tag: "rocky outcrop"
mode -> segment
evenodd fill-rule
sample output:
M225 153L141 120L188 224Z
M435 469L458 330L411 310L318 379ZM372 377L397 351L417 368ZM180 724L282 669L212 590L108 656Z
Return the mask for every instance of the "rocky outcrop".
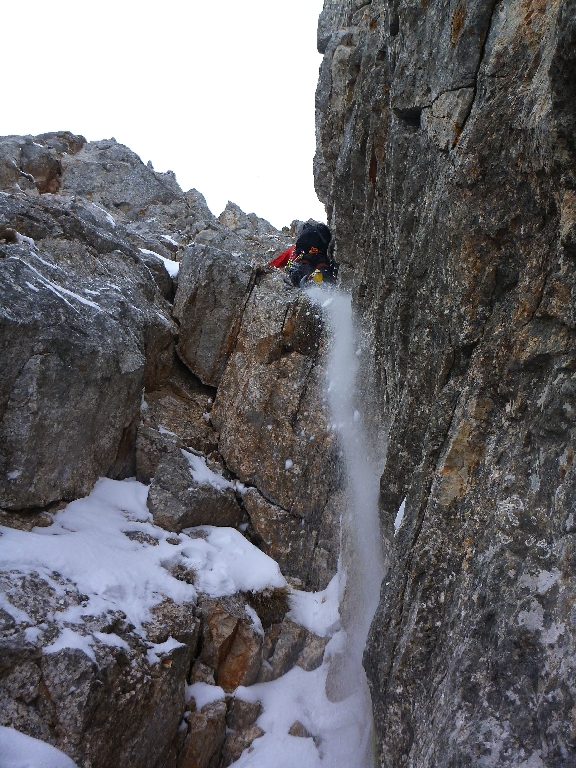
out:
M318 637L283 616L289 606L285 594L238 595L217 600L203 597L198 604L167 601L156 605L144 639L120 612L87 618L69 627L67 640L60 642L59 616L85 599L74 585L60 578L52 584L37 575L16 578L10 574L0 575L1 592L8 598L11 611L20 611L28 618L17 624L10 614L0 609L0 722L61 748L81 766L95 765L107 768L118 765L188 768L231 763L264 732L254 723L263 710L258 703L243 702L232 694L239 685L250 685L260 679L275 679L297 665L310 670L321 665L327 639ZM267 603L279 623L268 626L265 634L255 626L245 608L258 603L263 617ZM213 687L215 701L195 706L194 683ZM192 694L184 697L188 682Z
M138 252L118 236L108 221L98 221L89 203L44 196L40 198L0 195L0 212L5 236L0 248L2 374L0 389L0 506L8 510L40 507L63 499L70 500L88 492L99 476L109 474L118 477L133 474L130 454L143 386L153 387L170 373L176 327L147 267L139 259Z
M289 588L254 589L213 599L203 592L193 556L200 544L211 558L208 526L226 527L248 547L241 534L278 559L294 586L323 589L335 573L338 557L339 461L324 402L323 328L317 307L265 267L271 257L289 245L288 235L230 203L217 220L195 189L183 194L171 173L159 174L115 140L89 142L67 133L0 139L0 347L4 364L0 373L0 524L36 537L35 526L49 527L68 502L88 494L98 477L136 478L150 486L137 525L127 512L125 535L134 549L169 552L160 557L161 574L189 596L180 604L166 598L154 607L152 620L133 626L122 611L88 611L89 598L60 573L7 566L0 574L0 722L65 750L81 768L129 765L138 768L185 768L231 764L263 732L256 723L260 709L233 697L236 687L278 677L296 665L311 671L321 665L326 641L287 619ZM123 589L106 583L97 592L121 593ZM183 541L191 558L177 550ZM206 699L195 685L209 687Z
M245 505L251 516L253 527L265 551L278 557L288 574L299 577L322 590L336 570L339 532L332 526L334 499L341 485L338 451L334 435L331 431L325 398L326 372L321 362L325 341L325 333L319 309L303 293L293 291L280 273L265 274L254 288L246 305L236 344L220 383L211 416L212 425L220 432L219 449L227 465L243 482L256 487L245 496ZM305 562L311 566L307 574Z
M185 252L174 309L175 316L180 322L181 333L177 353L191 371L197 375L205 385L218 386L229 357L235 345L244 309L255 283L256 271L252 264L238 254L231 260L230 253L213 247L200 245Z
M382 469L381 502L383 534L393 559L364 659L373 696L379 766L565 766L576 760L573 732L574 675L573 580L574 390L574 107L572 78L576 18L569 3L478 3L330 2L325 5L318 37L325 52L317 98L318 114L317 190L330 212L343 279L351 286L363 330L365 399L372 404L374 440L389 447ZM392 524L404 498L406 511L396 538Z
M6 619L0 631L1 665L0 677L1 723L62 748L81 765L115 766L119 764L138 766L167 765L176 749L176 734L184 709L184 684L200 635L200 622L193 605L166 603L157 607L146 644L120 614L90 618L71 632L76 647L54 650L50 647L58 637L57 613L82 604L83 597L74 585L61 579L51 585L39 576L18 577L2 574L2 590L12 605L30 618L24 625ZM172 649L158 653L154 662L148 655L149 645L166 643L169 638L173 638ZM155 755L155 763L150 758L151 749Z

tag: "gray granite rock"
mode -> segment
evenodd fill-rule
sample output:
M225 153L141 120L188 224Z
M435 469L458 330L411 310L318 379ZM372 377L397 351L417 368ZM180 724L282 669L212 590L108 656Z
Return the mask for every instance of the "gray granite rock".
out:
M234 697L229 705L227 717L227 726L233 730L243 730L254 724L263 711L262 706L260 702L250 702Z
M110 210L118 209L130 218L135 219L146 211L148 206L160 203L171 203L183 194L172 172L158 173L148 166L143 164L138 156L126 147L112 139L87 143L77 154L63 158L63 175L62 192L86 197Z
M283 574L287 577L294 576L305 582L308 578L316 543L316 537L311 535L309 528L302 524L303 520L300 516L294 515L269 502L254 488L250 488L243 496L244 505L250 517L252 527L259 538L261 549L278 563Z
M226 768L231 765L240 758L243 752L247 749L251 752L250 748L254 740L264 735L264 731L258 726L254 724L242 730L227 734L223 747L221 764L222 768Z
M217 386L236 341L244 309L256 281L256 269L239 253L235 255L211 246L197 245L184 254L174 306L174 315L180 323L180 335L177 350L181 360L206 384Z

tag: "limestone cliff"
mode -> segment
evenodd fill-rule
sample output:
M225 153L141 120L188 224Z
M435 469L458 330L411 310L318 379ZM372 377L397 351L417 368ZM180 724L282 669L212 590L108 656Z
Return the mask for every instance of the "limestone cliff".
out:
M367 394L372 400L374 438L389 449L382 468L381 509L383 532L393 563L385 582L365 657L375 712L378 764L390 768L478 766L564 766L576 764L574 619L575 483L575 226L574 70L576 23L574 3L517 0L431 3L400 0L327 0L319 25L319 49L325 53L317 96L316 188L329 210L344 281L351 286L363 329ZM392 524L403 499L406 513L396 537Z

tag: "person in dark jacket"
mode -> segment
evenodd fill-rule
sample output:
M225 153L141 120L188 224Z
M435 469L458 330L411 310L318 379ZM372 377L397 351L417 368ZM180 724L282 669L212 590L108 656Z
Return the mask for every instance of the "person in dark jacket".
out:
M293 285L297 287L303 287L314 282L320 283L324 282L335 283L337 275L337 266L329 254L329 248L332 237L330 229L324 224L315 224L305 223L296 242L295 249L288 267L288 274Z

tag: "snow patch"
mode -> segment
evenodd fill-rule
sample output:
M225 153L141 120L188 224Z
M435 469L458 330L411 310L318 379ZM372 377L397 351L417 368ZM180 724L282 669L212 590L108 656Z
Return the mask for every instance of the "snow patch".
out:
M166 269L170 277L174 278L178 276L180 267L180 263L173 260L167 258L161 255L156 252L146 249L140 248L139 250L143 253L147 255L151 255L159 259L163 262Z
M235 485L230 481L226 480L223 476L212 471L207 465L205 458L194 454L182 449L182 453L188 461L190 469L190 473L194 480L199 484L208 484L218 490L233 489Z
M175 246L180 247L180 245L176 240L171 237L167 235L161 235L161 238L165 240L167 242Z
M72 649L77 649L83 652L95 663L96 659L93 648L93 640L76 632L68 627L64 627L61 631L57 639L50 645L44 648L44 653L56 653L65 648Z
M155 644L151 644L147 652L147 659L150 664L155 664L160 662L162 657L170 654L172 650L184 646L185 644L178 641L171 636L163 643Z
M116 224L115 220L109 212L101 206L93 202L92 201L92 206L97 209L104 214L104 215L110 225L115 228Z
M318 592L306 592L293 589L290 595L290 603L291 609L288 616L291 620L303 626L310 631L322 637L331 636L340 626L339 604L343 593L344 580L340 572L334 576L325 590Z
M198 710L208 704L225 699L225 693L222 687L202 682L197 682L193 684L185 686L185 701L187 703L193 699Z
M252 627L254 631L262 637L264 637L264 632L262 624L260 619L258 615L254 609L246 604L245 610L252 622Z
M174 437L178 436L173 432L169 430L161 425L158 425L158 430L161 434L165 435L169 435Z
M402 502L399 508L395 518L394 525L394 535L396 536L402 524L404 517L405 512L406 496Z
M250 752L245 751L234 765L238 768L293 768L298 765L307 768L347 768L358 765L358 756L367 749L371 739L371 723L364 717L363 695L359 692L339 703L330 702L324 693L329 665L325 663L312 673L296 667L275 681L236 689L235 696L242 700L262 703L264 711L256 722L266 733L254 741ZM318 747L312 738L291 737L288 731L297 720L317 739Z
M122 649L128 652L130 648L127 642L114 633L110 633L94 632L93 637L103 644L108 646Z
M268 588L285 587L286 583L276 562L255 547L236 529L210 526L202 526L198 529L207 533L206 539L198 538L190 540L180 549L186 566L196 572L195 583L200 591L215 597L234 594L239 591L261 591Z
M15 235L18 245L27 245L32 248L36 247L35 241L31 238L23 235L16 231L15 230Z
M11 604L3 593L0 592L0 608L11 616L17 624L22 623L33 623L31 617L24 611Z
M43 276L41 273L25 261L17 257L13 257L34 272L42 285L53 293L62 300L75 311L79 311L64 297L68 296L78 301L82 304L94 308L98 311L102 311L100 307L96 303L86 299L78 294L65 288Z
M31 737L11 728L0 726L0 752L2 768L77 768L76 764L61 751L46 743Z
M197 593L195 587L174 578L167 568L180 562L195 571L197 588L211 597L220 597L242 591L254 591L287 586L276 562L255 547L235 529L207 526L189 530L193 537L181 532L178 545L168 542L174 535L152 524L152 517L146 506L148 487L133 480L118 481L101 478L89 496L73 502L55 514L53 526L25 532L2 526L0 540L0 569L25 575L35 572L56 590L63 588L52 577L53 572L75 584L86 601L53 614L62 632L49 649L53 653L65 647L80 648L92 659L94 641L115 644L123 641L113 635L98 634L85 636L71 629L70 624L83 627L83 616L98 616L113 611L121 611L142 637L146 636L143 624L152 618L151 609L168 597L177 603L195 602ZM0 606L19 623L34 624L26 613L17 609L0 592ZM155 538L158 546L149 546L126 536L131 531L139 531ZM150 656L157 655L168 647L153 646ZM196 538L198 529L205 538Z

